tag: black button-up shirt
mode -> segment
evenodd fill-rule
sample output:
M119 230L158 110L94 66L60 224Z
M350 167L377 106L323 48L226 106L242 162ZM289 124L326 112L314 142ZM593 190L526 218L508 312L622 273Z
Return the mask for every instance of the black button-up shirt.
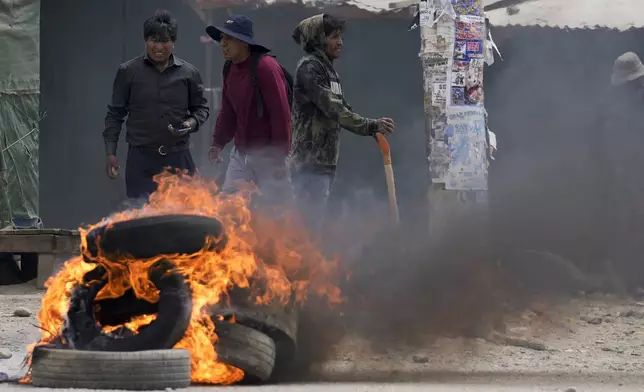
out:
M170 65L161 73L146 56L142 55L120 65L114 81L112 97L105 120L105 129L103 133L107 154L115 154L122 125L126 117L126 140L130 145L156 147L163 145L170 146L188 143L189 135L177 138L170 135L168 128L169 123L176 128L180 128L181 123L193 117L197 122L194 132L209 118L209 112L200 75L196 67L174 56L170 57Z

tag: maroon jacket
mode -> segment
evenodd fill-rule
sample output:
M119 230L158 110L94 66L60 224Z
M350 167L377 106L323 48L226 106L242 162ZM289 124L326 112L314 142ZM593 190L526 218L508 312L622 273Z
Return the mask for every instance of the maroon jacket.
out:
M257 65L256 79L262 95L264 115L261 119L258 114L257 101L251 79L251 58L240 64L231 64L230 69L223 84L221 109L217 119L213 136L213 146L222 148L234 138L235 146L240 152L245 153L266 148L275 149L286 156L289 152L291 141L291 119L286 87L282 69L274 58L270 56L262 56Z

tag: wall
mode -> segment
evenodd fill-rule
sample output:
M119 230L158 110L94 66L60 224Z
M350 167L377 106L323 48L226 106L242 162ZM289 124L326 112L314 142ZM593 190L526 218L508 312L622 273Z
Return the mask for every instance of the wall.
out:
M42 97L41 110L47 113L41 125L41 209L45 226L73 228L82 223L93 223L114 209L125 196L123 179L111 182L105 175L105 160L102 133L107 104L111 94L111 86L119 63L143 53L143 23L158 8L166 8L174 13L180 24L179 31L178 54L201 69L204 65L203 48L198 44L202 29L202 23L190 8L179 1L163 0L140 0L136 1L114 0L107 1L89 0L42 1L41 10L41 41ZM119 158L124 172L125 145L119 148Z
M87 0L81 1L62 0L55 5L50 2L42 2L42 89L43 109L49 114L42 125L41 194L42 215L48 227L76 227L81 223L93 223L113 210L124 197L123 180L109 181L104 174L104 151L101 133L113 77L119 63L139 54L143 48L142 23L158 7L167 7L179 21L178 55L195 64L204 74L205 50L198 37L204 33L203 24L189 7L178 1L109 1ZM419 65L417 61L418 37L414 32L407 32L408 19L401 19L386 23L376 20L350 21L345 44L346 52L338 67L348 99L356 110L367 116L391 116L398 122L399 134L392 138L393 157L399 174L397 180L402 204L409 204L404 198L423 198L426 178L424 136L422 121L422 90ZM384 175L381 156L374 141L347 133L343 137L342 156L335 197L341 200L353 196L353 189L375 186L377 194L385 197ZM274 50L281 63L292 70L302 53L291 37L292 30L301 19L311 15L316 11L297 5L248 12L255 20L255 36ZM213 78L218 81L223 64L217 50L215 57ZM227 15L223 10L215 15L215 22L223 22ZM213 168L203 167L205 174L216 174ZM121 165L126 164L120 153Z
M583 260L601 257L607 246L602 241L602 181L596 174L596 157L602 149L594 143L596 130L595 116L606 91L613 60L628 49L644 53L644 31L578 30L517 27L494 28L493 35L505 59L486 69L486 102L490 127L499 137L499 150L490 169L490 194L496 238L505 245L547 249ZM74 227L81 223L92 223L111 211L124 196L122 180L112 182L106 179L101 131L114 73L118 63L139 54L142 49L142 23L158 7L168 7L180 22L178 54L204 70L204 45L198 41L204 26L190 8L178 1L141 0L135 1L62 0L42 3L42 109L48 111L41 132L41 210L47 226ZM408 32L409 19L374 18L349 21L344 53L337 65L349 103L366 116L392 116L397 123L398 132L391 139L402 220L422 224L421 213L427 181L427 170L423 116L422 74L418 57L419 44L418 31ZM356 189L373 189L377 197L386 197L381 157L373 141L345 133L335 198L336 202L356 197ZM301 52L289 36L298 21L316 12L298 5L289 5L249 11L256 23L256 38L273 49L282 64L293 70ZM214 64L216 81L223 63L217 53ZM222 10L215 15L215 22L222 22L228 15ZM208 175L214 173L213 168L203 168Z
M644 29L635 29L624 32L606 29L571 30L567 29L516 26L493 28L493 36L505 59L486 69L486 102L491 130L498 134L500 148L490 170L490 197L498 232L496 237L508 245L550 249L578 260L590 262L607 256L612 244L606 243L606 216L611 214L611 206L606 204L607 193L621 190L606 188L598 162L604 158L604 149L597 142L600 129L598 119L605 106L613 61L625 51L634 51L644 56Z

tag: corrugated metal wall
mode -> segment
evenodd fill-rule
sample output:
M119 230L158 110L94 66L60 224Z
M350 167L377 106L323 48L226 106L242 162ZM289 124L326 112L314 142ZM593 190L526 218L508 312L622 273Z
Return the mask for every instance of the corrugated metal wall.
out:
M43 124L41 172L43 218L48 226L74 227L81 223L92 223L111 211L124 196L123 182L110 182L103 173L104 157L101 134L107 101L110 95L113 76L119 63L137 55L143 50L142 23L160 6L172 11L179 22L178 55L195 64L204 75L205 52L199 37L203 32L203 24L189 7L178 1L109 1L87 0L81 1L62 0L55 5L45 1L42 10L42 48L43 109L49 113ZM346 52L338 67L348 99L357 110L367 116L391 116L398 122L399 134L392 138L394 159L399 173L397 179L402 204L411 205L411 199L423 199L426 174L424 136L422 121L422 87L420 83L420 67L417 61L418 35L406 31L408 20L401 19L387 23L377 20L350 21L345 44ZM356 190L373 187L376 193L384 198L386 194L381 156L373 140L352 135L347 132L343 137L341 165L335 196L337 200L353 199ZM282 64L292 70L301 55L300 49L291 38L291 32L298 22L316 11L297 5L248 12L255 20L257 38L273 49ZM216 50L213 79L219 81L223 62ZM215 21L223 22L227 15L224 10L215 15ZM213 168L203 167L205 173L214 174ZM408 209L407 215L413 216L415 211Z
M143 23L159 7L165 7L175 14L180 23L179 55L203 69L204 65L203 48L198 44L201 31L201 22L193 12L180 1L162 0L127 1L123 0L102 1L94 0L82 1L61 0L41 2L41 73L42 110L48 112L41 127L41 209L44 222L49 227L76 227L81 223L93 223L111 211L125 195L123 181L111 181L107 179L104 168L105 160L101 133L107 104L111 94L111 87L117 67L120 63L142 53L144 46L142 31ZM119 158L124 167L125 149L122 145Z
M490 185L494 216L499 232L496 239L526 247L548 249L581 261L591 261L609 256L613 244L609 243L607 216L614 212L607 203L609 192L620 192L605 186L600 163L605 149L598 145L598 116L607 100L612 64L619 55L627 51L634 51L644 55L644 28L622 32L606 29L570 30L566 29L516 26L494 28L493 35L504 57L487 70L485 88L490 127L499 137L500 149L491 169Z
M605 247L601 230L603 196L594 156L600 153L592 134L597 131L594 116L605 94L613 59L626 50L644 51L644 29L620 33L612 30L566 30L546 28L504 27L493 29L493 35L505 58L486 70L485 92L491 130L498 134L500 150L491 168L490 191L496 238L506 244L549 249L581 260L599 258ZM160 6L174 12L180 24L178 54L204 71L204 45L198 40L204 26L191 9L179 1L140 0L136 1L62 0L42 3L42 108L47 111L41 134L41 210L47 226L70 227L95 221L115 207L124 195L122 181L111 182L105 178L102 138L103 118L117 64L142 52L142 22ZM421 228L427 173L423 119L422 78L418 56L419 45L418 32L407 32L408 19L373 19L349 21L344 53L338 67L348 99L356 110L368 116L391 116L397 121L398 133L391 139L402 221L415 221ZM356 190L373 189L377 197L386 197L381 157L373 141L346 133L343 137L342 154L335 199L355 202ZM256 37L274 50L282 64L293 69L301 53L289 36L298 21L316 12L296 5L249 11L256 24ZM214 79L219 80L221 59L216 53ZM219 23L227 16L222 11L214 17Z

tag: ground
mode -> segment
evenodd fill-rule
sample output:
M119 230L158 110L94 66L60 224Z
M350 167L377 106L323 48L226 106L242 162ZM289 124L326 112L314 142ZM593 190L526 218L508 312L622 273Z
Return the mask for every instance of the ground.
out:
M572 386L579 391L640 390L644 376L644 304L634 299L603 295L593 295L555 301L543 301L533 305L530 310L506 318L507 329L504 335L492 335L487 339L472 339L429 336L410 345L388 344L385 339L374 344L351 334L345 336L325 363L313 366L313 377L316 381L343 382L347 384L317 385L306 387L309 391L380 390L421 391L431 387L443 391L562 391ZM39 308L42 293L28 285L0 287L0 351L9 349L13 357L0 360L0 371L13 375L19 371L26 345L36 340L39 334L35 315ZM301 385L288 386L267 386L260 388L266 391L281 390L297 390ZM16 317L13 312L22 307L32 312L30 317ZM16 387L0 383L0 391L9 390ZM400 381L415 381L415 384L394 384Z

